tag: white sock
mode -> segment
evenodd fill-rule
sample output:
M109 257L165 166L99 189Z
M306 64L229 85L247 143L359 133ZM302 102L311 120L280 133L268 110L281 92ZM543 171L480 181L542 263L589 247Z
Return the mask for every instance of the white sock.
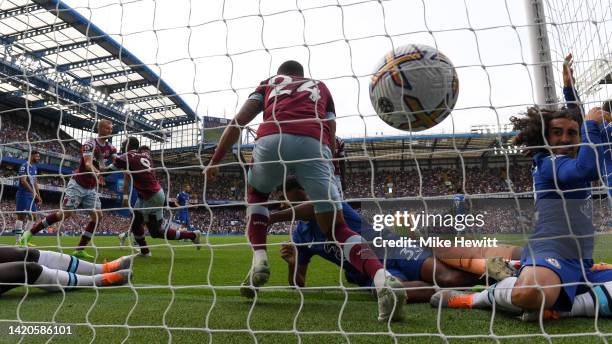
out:
M378 291L385 287L385 283L386 277L390 275L385 269L381 268L382 269L377 270L374 276L373 282L376 289Z
M34 223L35 222L31 221L28 220L25 225L25 231L31 231L32 226L33 228Z
M51 251L39 251L40 255L37 263L51 269L56 269L81 275L91 275L103 273L103 264L93 264L79 259L73 256L63 254Z
M594 317L596 312L595 295L599 305L599 317L612 317L612 282L606 282L605 284L593 287L591 291L578 295L575 298L571 311L568 316L573 317Z
M258 249L260 250L255 250L253 256L253 265L257 265L263 261L268 261L267 252L265 249Z
M15 235L19 237L20 236L23 234L23 221L17 220L15 223L15 227L14 231Z
M491 300L489 297L489 291L488 289L477 293L474 297L472 305L473 308L477 308L486 309L491 308L492 304Z
M490 296L494 297L496 307L506 311L517 313L521 313L524 311L522 309L512 304L512 291L517 280L517 277L509 277L493 285L489 288L489 292L493 295Z
M49 291L60 291L63 287L86 286L94 286L94 276L85 276L54 269L52 269L42 266L42 271L39 277L33 284L40 287L42 289Z

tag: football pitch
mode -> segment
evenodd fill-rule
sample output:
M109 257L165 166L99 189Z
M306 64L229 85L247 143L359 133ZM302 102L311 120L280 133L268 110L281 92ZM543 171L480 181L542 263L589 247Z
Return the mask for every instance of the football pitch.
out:
M135 259L133 285L108 289L82 290L53 294L35 289L18 288L0 296L0 343L166 343L170 341L177 343L489 343L599 343L612 341L612 322L608 319L567 319L537 323L523 323L509 315L478 310L443 310L440 315L427 304L408 304L405 310L406 321L389 325L376 321L377 303L366 291L352 290L347 292L338 287L341 277L338 267L314 257L308 271L307 286L324 288L299 292L287 288L287 265L278 255L279 245L269 246L272 275L267 289L260 292L256 300L248 300L239 295L238 288L250 266L251 252L245 238L241 237L210 237L209 244L199 251L187 244L172 242L172 248L161 240L151 240L153 257ZM18 319L29 324L47 325L52 323L71 325L72 335L28 335L23 337L9 334L9 327L19 324ZM99 237L95 239L99 262L132 253L128 248L119 248L116 237ZM611 239L609 235L597 238L596 260L612 261ZM38 237L33 240L38 246L58 246L57 237ZM61 238L61 244L69 254L79 238ZM288 236L269 236L269 242L275 244L288 240ZM14 239L2 236L0 243L9 244Z

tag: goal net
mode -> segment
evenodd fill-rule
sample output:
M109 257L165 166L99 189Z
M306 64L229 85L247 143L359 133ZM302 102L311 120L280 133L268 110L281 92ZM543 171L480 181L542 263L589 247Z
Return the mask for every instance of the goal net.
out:
M345 343L558 341L607 342L612 326L602 307L593 317L545 320L536 315L526 322L494 305L484 310L449 309L429 306L430 296L439 290L486 291L497 281L476 266L488 257L503 257L505 267L517 268L537 217L533 194L532 159L515 143L511 117L524 115L529 106L559 109L567 105L563 95L563 60L572 52L574 85L586 111L610 98L609 85L612 81L612 4L611 0L327 1L64 0L7 0L0 2L0 293L0 342L94 342ZM324 82L334 99L336 136L342 139L343 151L323 161L335 164L341 189L344 213L354 210L358 225L346 223L374 247L377 237L403 242L414 240L416 248L375 248L372 254L401 281L408 299L404 322L377 321L377 284L363 267L353 268L346 246L329 239L317 228L314 210L303 216L296 207L306 201L292 178L291 163L281 158L285 173L269 183L281 185L254 208L248 205L249 170L262 163L254 159L259 117L241 128L239 137L223 157L216 181L203 176L224 132L263 79L269 79L286 60L300 61L307 78ZM441 123L423 132L402 131L385 124L370 105L369 87L376 63L394 48L411 43L433 46L451 60L459 78L459 99L452 113ZM72 285L52 294L37 288L37 276L23 263L23 279L9 279L7 247L14 246L20 232L32 233L32 250L62 252L65 256L86 252L82 259L102 265L122 256L137 254L129 268L133 277L123 285ZM139 193L136 172L103 170L93 181L101 211L96 216L94 202L67 218L75 181L87 171L83 158L91 145L96 169L116 165L104 139L96 141L102 120L113 125L108 140L119 152L123 141L133 136L150 149L144 171L152 170L164 193L161 203L142 202L151 195ZM254 209L275 214L290 209L290 220L270 224L265 245L271 274L266 284L254 288L248 272L257 261L245 232ZM604 165L591 188L595 245L593 260L611 263L607 173ZM565 218L579 209L572 200L562 199ZM455 246L457 237L468 250L445 250L445 239ZM25 210L20 205L29 186L34 190ZM492 250L482 249L494 241L500 246ZM591 290L602 282L580 284ZM558 184L552 193L569 191ZM52 284L62 284L57 274Z

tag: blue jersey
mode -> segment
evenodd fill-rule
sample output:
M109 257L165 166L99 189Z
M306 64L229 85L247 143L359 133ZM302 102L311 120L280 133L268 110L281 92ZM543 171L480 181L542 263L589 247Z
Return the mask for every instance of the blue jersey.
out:
M27 161L19 167L18 175L19 177L23 176L27 176L27 181L31 188L35 191L36 175L38 174L36 165L30 165ZM30 194L30 192L24 187L18 178L18 192L22 193L26 193Z
M293 232L293 240L296 245L298 253L297 261L299 265L307 265L313 256L317 255L339 266L343 266L345 273L348 282L362 286L371 286L371 280L346 261L342 262L342 252L339 246L333 243L313 244L317 242L325 242L329 241L321 231L315 219L307 222L299 220ZM392 257L396 258L386 260L386 267L392 273L405 280L420 280L420 269L424 260L432 254L417 247L408 249L399 249L392 253L385 254L384 249L374 250L379 257ZM381 236L381 232L374 231L368 223L347 203L342 203L345 221L350 229L359 234L367 241L371 242L376 237ZM392 233L386 233L382 236L389 239L398 237Z
M534 163L532 171L536 203L537 219L533 233L530 237L529 247L538 255L561 258L580 258L589 259L592 254L594 229L592 222L591 182L598 179L597 159L602 156L602 146L597 146L598 153L590 146L581 146L576 159L561 155L552 156L544 153L537 153L533 158ZM582 142L601 143L600 128L595 121L587 121L581 130Z
M465 195L461 194L458 194L454 196L453 201L454 206L455 214L460 215L466 214L465 213Z
M612 197L612 123L605 123L602 127L600 131L601 142L603 143L603 162L600 167L601 171L601 176L605 185L608 187L608 191L609 197ZM581 102L576 90L572 87L564 87L563 90L567 108L571 109L582 108Z
M604 161L601 167L601 173L604 183L608 188L609 197L612 197L612 123L606 123L603 127L601 133L601 139L604 144L603 147L603 153Z
M190 194L184 191L183 191L179 193L178 192L176 199L179 206L187 206L189 203L190 198Z

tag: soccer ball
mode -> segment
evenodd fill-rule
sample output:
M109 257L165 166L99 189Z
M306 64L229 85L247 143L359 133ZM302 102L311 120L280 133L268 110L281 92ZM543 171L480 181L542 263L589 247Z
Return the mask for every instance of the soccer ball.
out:
M410 44L396 48L387 54L377 65L370 84L370 96L372 104L379 117L388 124L398 129L413 131L421 131L435 126L447 117L455 106L458 96L459 87L457 74L450 60L435 48L418 44Z

